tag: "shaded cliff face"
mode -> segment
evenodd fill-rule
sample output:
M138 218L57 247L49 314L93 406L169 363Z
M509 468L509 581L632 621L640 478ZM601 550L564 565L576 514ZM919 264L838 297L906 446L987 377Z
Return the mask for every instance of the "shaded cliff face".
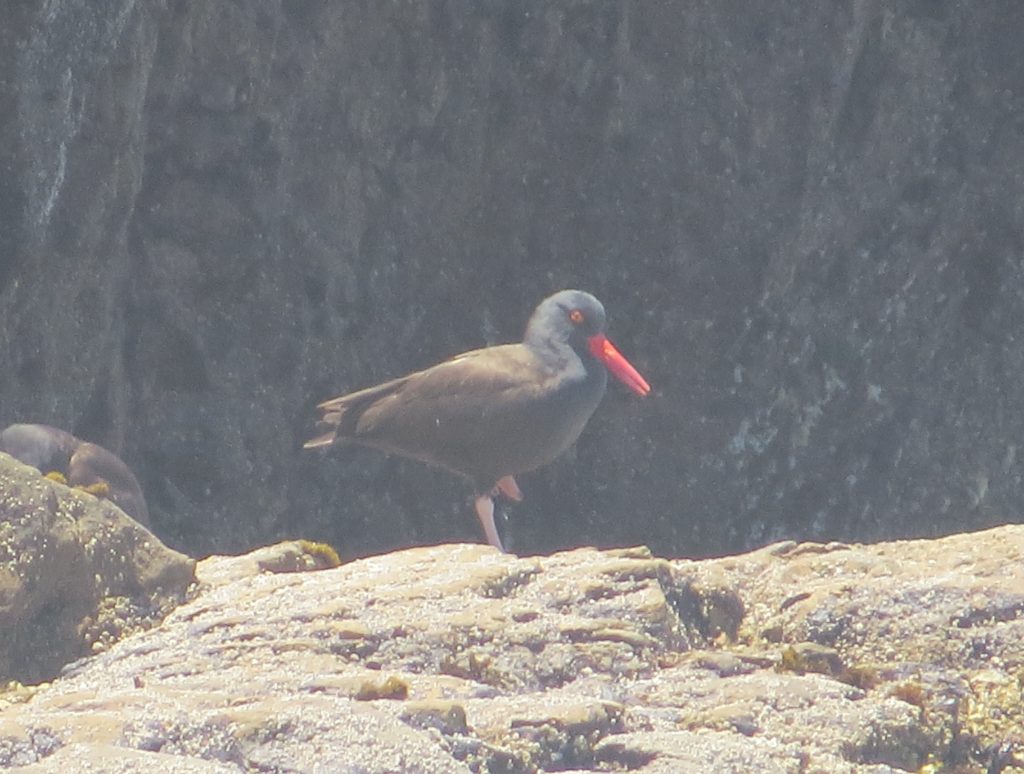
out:
M64 2L5 4L0 16L0 399L4 421L46 421L115 450L139 473L157 533L188 552L230 551L294 534L327 539L348 554L477 535L464 485L442 474L367 452L301 453L315 402L489 342L516 339L534 303L560 286L588 288L606 302L613 337L656 389L643 403L612 388L574 453L522 482L528 501L510 510L509 546L525 553L578 544L649 543L660 553L718 553L779 538L927 535L1016 518L1020 482L1022 276L1024 68L1016 36L1024 17L1019 4L848 3L693 3L684 14L669 4L624 7L586 3L192 3Z

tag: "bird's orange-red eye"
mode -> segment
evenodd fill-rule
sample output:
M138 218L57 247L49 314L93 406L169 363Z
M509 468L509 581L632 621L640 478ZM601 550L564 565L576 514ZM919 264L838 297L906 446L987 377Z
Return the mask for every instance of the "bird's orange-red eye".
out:
M569 318L571 322L575 324L581 324L584 320L584 316L583 312L579 309L572 309L569 313Z

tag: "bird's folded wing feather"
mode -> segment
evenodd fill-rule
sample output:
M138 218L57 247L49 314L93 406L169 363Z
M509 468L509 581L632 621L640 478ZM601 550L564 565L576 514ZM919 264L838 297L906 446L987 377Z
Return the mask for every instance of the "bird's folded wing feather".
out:
M538 378L536 357L520 346L507 345L462 354L429 369L324 402L317 407L324 413L320 425L328 431L304 444L308 448L327 445L337 439L368 440L426 423L442 421L462 423L476 421L493 412L507 409L545 389L547 381Z

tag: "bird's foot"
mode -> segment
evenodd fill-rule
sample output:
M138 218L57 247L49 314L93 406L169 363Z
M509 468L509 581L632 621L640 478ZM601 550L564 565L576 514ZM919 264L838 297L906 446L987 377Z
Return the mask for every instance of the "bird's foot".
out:
M48 479L62 484L67 485L68 483L67 479L65 475L59 471L53 470L45 473L44 477Z
M511 500L520 503L523 499L523 495L512 475L508 475L498 480L497 484L491 494L494 496L500 493Z
M494 501L490 495L480 495L475 500L475 508L479 519L482 525L489 544L504 553L505 551L497 531L494 518Z

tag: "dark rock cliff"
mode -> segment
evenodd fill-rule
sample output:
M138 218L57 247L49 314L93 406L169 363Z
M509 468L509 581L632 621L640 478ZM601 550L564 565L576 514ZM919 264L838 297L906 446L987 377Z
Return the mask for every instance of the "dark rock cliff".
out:
M462 483L418 466L355 450L322 455L300 452L317 401L491 341L515 339L534 304L551 290L574 285L596 292L610 311L612 336L656 388L645 402L613 388L573 454L522 482L528 501L511 509L510 547L528 553L584 543L649 543L661 554L722 552L786 537L856 538L943 533L1018 518L1021 468L1024 289L1024 60L1018 47L1024 7L1015 2L717 2L634 4L439 1L341 3L29 0L0 6L0 420L53 423L113 449L134 467L146 491L156 533L188 552L230 551L291 535L328 539L347 554L478 536Z

